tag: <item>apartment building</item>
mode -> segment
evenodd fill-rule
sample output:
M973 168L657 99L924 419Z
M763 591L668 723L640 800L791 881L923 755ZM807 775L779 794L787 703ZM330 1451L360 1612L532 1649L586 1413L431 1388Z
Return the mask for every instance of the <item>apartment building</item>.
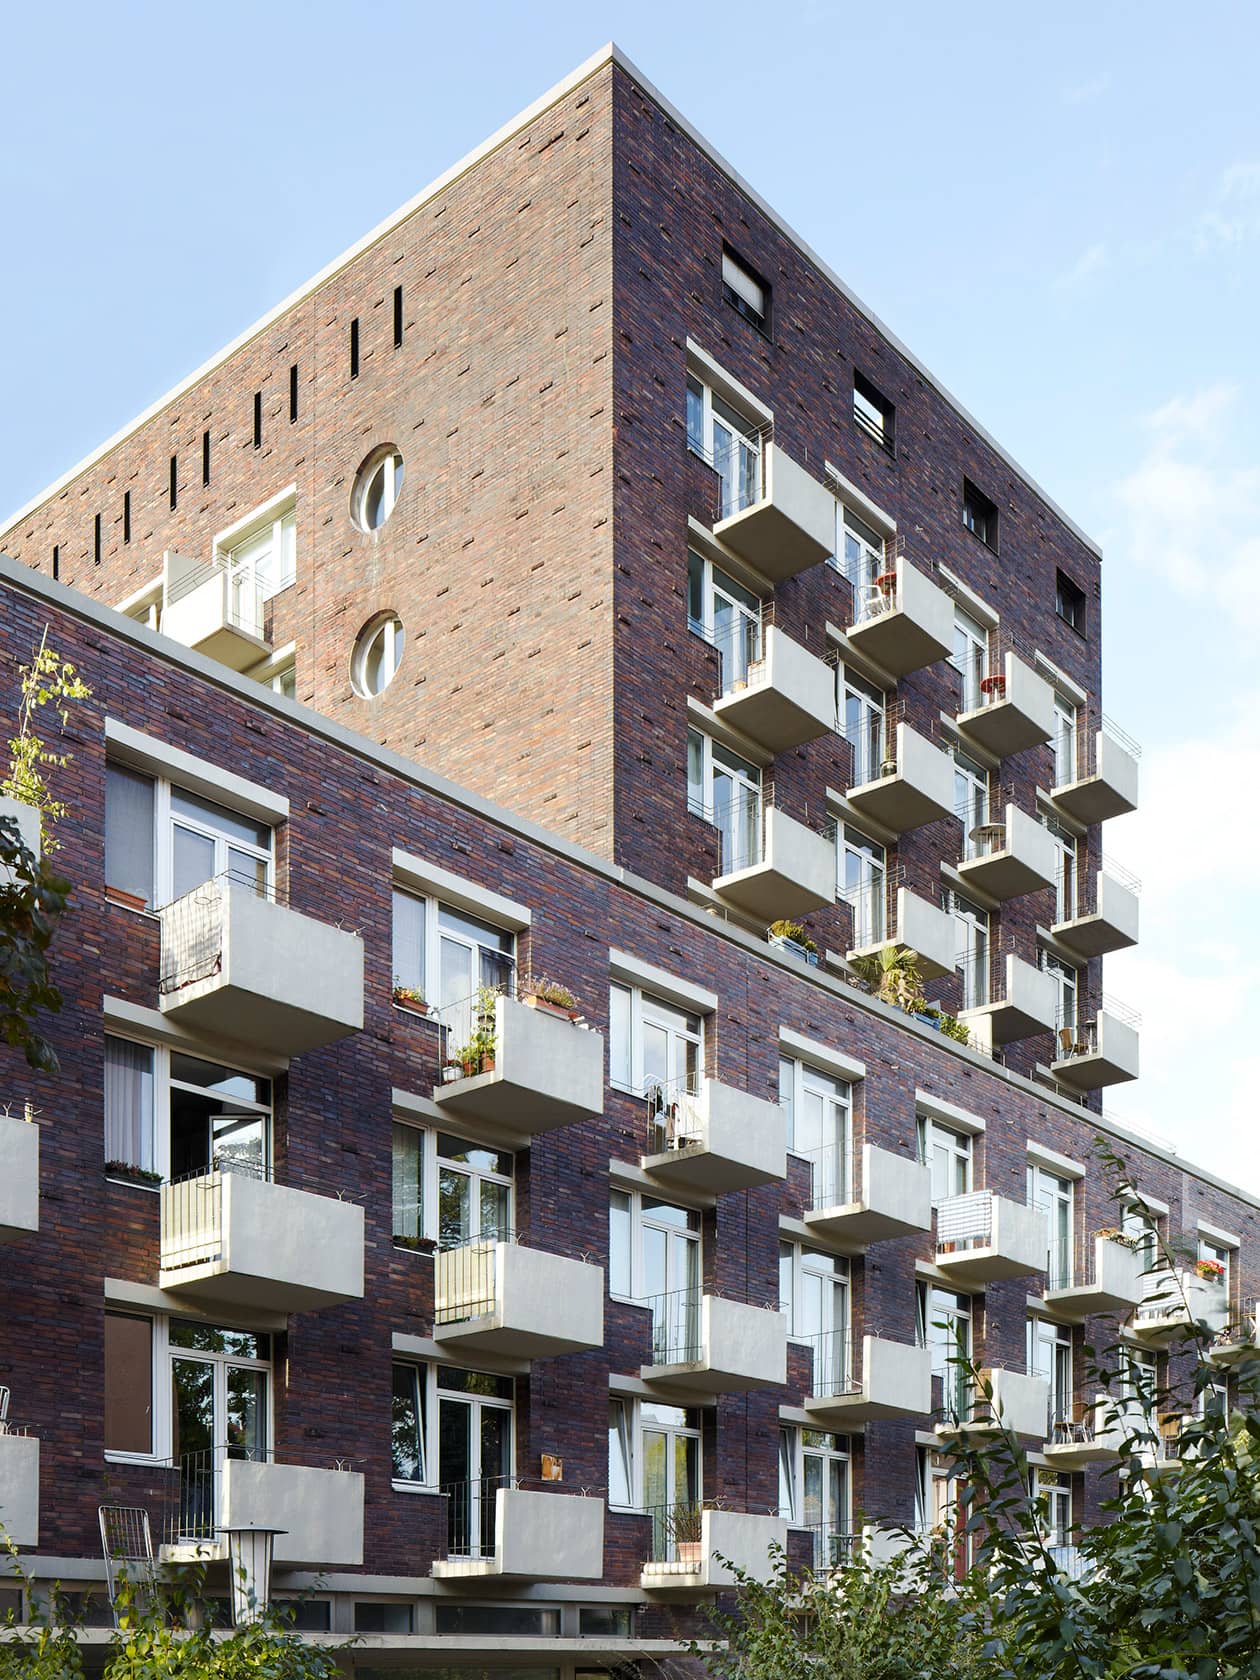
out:
M44 633L93 688L68 725L61 859L77 898L59 945L61 1074L44 1078L9 1056L0 1143L8 1429L0 1435L0 1514L36 1578L100 1587L100 1506L143 1508L167 1558L207 1557L224 1593L223 1529L248 1523L277 1529L275 1588L312 1632L360 1633L346 1665L571 1680L681 1650L730 1579L717 1554L761 1570L776 1539L798 1560L840 1567L856 1536L948 1521L950 1446L989 1418L949 1361L962 1346L990 1376L1004 1418L1025 1440L1067 1559L1116 1451L1097 1415L1084 1347L1119 1337L1133 1382L1165 1366L1177 1321L1096 1146L1101 1135L1184 1254L1192 1300L1235 1350L1251 1326L1260 1203L1109 1120L1100 1093L1138 1074L1138 1020L1103 989L1105 956L1136 941L1138 883L1104 852L1105 821L1136 805L1138 747L1101 712L1099 551L614 48L589 62L40 496L0 533L0 708L16 707L17 670ZM915 952L905 1009L863 960Z

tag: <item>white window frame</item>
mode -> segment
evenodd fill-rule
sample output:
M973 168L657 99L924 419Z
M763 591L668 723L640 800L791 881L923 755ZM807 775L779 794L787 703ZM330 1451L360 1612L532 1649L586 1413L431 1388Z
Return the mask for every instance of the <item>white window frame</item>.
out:
M1073 1520L1072 1480L1070 1475L1038 1466L1030 1472L1032 1484L1031 1493L1035 1502L1047 1501L1046 1519L1037 1518L1044 1542L1051 1551L1072 1546Z
M747 680L751 666L763 658L762 601L756 593L728 572L715 565L711 558L694 544L688 551L690 598L691 570L693 563L700 569L700 615L698 619L689 611L689 628L716 649L720 656L720 685L723 693L728 692L736 680ZM717 623L719 601L730 607L731 627L726 635L719 631Z
M786 1510L780 1500L779 1517L787 1521L789 1527L808 1530L817 1525L806 1522L804 1515L805 1497L805 1458L818 1458L825 1466L840 1463L843 1494L843 1512L824 1515L819 1519L823 1527L835 1532L848 1533L852 1532L852 1457L848 1436L812 1426L780 1425L780 1468L788 1467L789 1493L790 1502ZM827 1437L835 1444L830 1447L805 1442L806 1435ZM824 1471L823 1482L825 1493L823 1504L830 1507L829 1479Z
M1047 1274L1047 1289L1071 1288L1075 1280L1075 1180L1057 1173L1035 1161L1029 1161L1026 1171L1027 1206L1046 1213L1049 1239ZM1066 1214L1066 1234L1061 1238L1057 1236L1061 1214Z
M976 1398L966 1367L951 1362L953 1354L973 1362L975 1349L975 1311L973 1297L967 1291L924 1280L916 1285L916 1317L923 1342L930 1352L932 1376L941 1380L943 1397L947 1407L955 1401L969 1416ZM949 1296L949 1304L942 1303L939 1313L933 1309L934 1296ZM942 1323L947 1326L944 1332L938 1326Z
M368 535L375 535L387 524L397 505L405 479L405 464L401 453L395 446L387 445L373 451L359 468L353 492L352 518L359 530ZM382 511L380 520L374 525L368 524L365 513L369 491L377 476L385 472L382 491Z
M1055 898L1054 923L1063 923L1075 919L1081 912L1081 885L1079 869L1079 841L1067 828L1052 818L1043 817L1043 825L1051 837L1056 849Z
M868 678L841 662L837 667L837 711L843 737L849 742L852 752L852 787L881 778L883 763L889 751L888 728L888 694Z
M787 1339L809 1349L815 1366L811 1382L819 1393L843 1393L843 1385L853 1371L852 1328L852 1267L849 1258L813 1248L797 1241L780 1240L779 1293L782 1298L786 1280L788 1297L779 1301L780 1314L785 1318ZM806 1282L816 1283L821 1322L817 1329L802 1328ZM823 1383L816 1382L820 1361L831 1364Z
M703 1242L702 1219L699 1211L663 1193L637 1190L621 1184L613 1183L610 1195L610 1218L612 1196L625 1196L629 1204L631 1293L627 1295L613 1291L610 1265L609 1290L610 1298L629 1304L642 1306L655 1297L646 1292L646 1268L643 1249L643 1235L645 1227L666 1232L668 1236L685 1236L692 1246L694 1257L695 1288L698 1296L703 1293ZM684 1211L695 1224L689 1224L686 1230L664 1221L654 1222L650 1210L645 1212L643 1204L646 1198ZM692 1286L675 1284L674 1290Z
M763 495L762 423L741 413L735 405L692 369L687 374L686 406L687 448L709 464L718 476L721 487L719 518L726 518L755 504ZM736 476L736 488L731 490L732 475L729 464L724 470L718 461L733 454L738 450L740 471ZM750 473L752 482L751 492L745 496L744 485ZM728 441L719 441L719 429ZM726 412L715 412L715 405Z
M519 929L496 919L485 910L462 907L395 877L391 891L391 976L401 978L404 984L411 984L407 976L398 976L395 968L392 923L394 895L404 896L420 903L424 910L422 969L419 988L436 1017L440 1020L442 941L446 940L465 949L470 955L470 967L478 977L473 983L474 994L480 982L480 952L491 949L454 928L441 926L441 913L444 909L456 916L477 922L511 938L511 953L493 952L514 975L517 969Z
M1056 689L1054 695L1054 731L1051 742L1054 765L1052 785L1056 787L1067 785L1077 780L1079 775L1078 750L1079 705L1072 699Z
M359 699L372 700L380 698L392 683L400 667L406 646L406 631L401 619L397 613L387 613L372 620L361 630L353 648L351 660L351 677L354 690ZM379 687L369 688L365 673L371 652L378 638L383 638L381 661L381 679Z
M981 684L987 670L989 632L984 626L956 605L954 623L954 648L950 662L961 677L961 690L958 710L960 714L978 710L983 705L984 697Z
M628 1480L632 1503L628 1506L609 1501L609 1509L641 1514L645 1511L643 1475L643 1399L610 1391L609 1404L620 1406L627 1421L626 1443L629 1455ZM653 1432L663 1432L672 1439L677 1438L695 1440L697 1473L696 1482L699 1495L703 1499L704 1479L704 1456L703 1433L701 1424L666 1425L654 1420L648 1420L647 1428ZM675 1408L699 1416L699 1407L683 1405ZM674 1455L667 1451L666 1458L672 1469ZM675 1406L675 1401L649 1402Z
M613 991L624 993L628 999L627 1020L629 1032L629 1083L611 1076L616 1064L610 1039L610 1083L614 1089L629 1095L642 1097L647 1095L643 1041L645 1023L665 1032L670 1045L669 1066L674 1064L674 1045L689 1044L696 1046L696 1071L694 1096L703 1095L705 1076L705 1045L707 1016L699 1010L671 1002L642 987L620 979L610 981L610 998ZM699 1023L695 1032L679 1028L673 1018L679 1014L693 1018Z
M887 848L852 824L842 821L837 823L837 898L851 906L853 925L853 947L857 949L884 943L887 932ZM850 885L846 880L851 860L857 879Z
M959 947L955 972L961 975L963 995L961 1008L965 1010L985 1006L990 996L991 924L988 912L956 892L947 894L947 907L953 916L959 940Z
M956 747L952 754L954 781L954 809L962 824L960 857L966 862L980 855L980 843L972 837L974 828L987 824L991 818L989 776L981 765Z
M1227 1301L1232 1296L1231 1287L1234 1265L1233 1258L1235 1250L1232 1245L1227 1244L1200 1231L1197 1240L1196 1260L1214 1260L1225 1266L1221 1281L1225 1288Z
M887 564L887 538L840 497L836 498L834 551L827 563L849 580L853 588L855 622L872 615L867 608L877 604L882 611L888 600L876 583L876 579L883 574Z
M185 1085L171 1077L171 1058L173 1054L185 1054L194 1059L226 1067L230 1064L217 1062L212 1053L193 1047L172 1048L166 1045L138 1037L134 1033L120 1030L107 1023L103 1038L120 1040L151 1052L153 1056L153 1170L159 1174L163 1183L169 1182L170 1164L171 1089L205 1089ZM271 1089L272 1101L270 1106L255 1103L243 1098L232 1098L233 1103L264 1116L267 1120L264 1156L267 1182L273 1182L274 1164L275 1102L275 1076L242 1066L234 1059L230 1065L232 1070L248 1077L267 1081ZM104 1123L104 1102L102 1097L102 1127ZM159 1186L151 1186L155 1194Z
M780 1103L787 1121L788 1151L812 1165L811 1208L842 1205L850 1199L854 1181L853 1150L854 1084L803 1060L780 1054ZM810 1099L816 1099L821 1104L823 1141L818 1147L822 1154L821 1160L813 1159L819 1150L806 1150L798 1137L798 1121Z
M972 1135L949 1126L930 1114L920 1112L916 1118L918 1133L918 1156L921 1162L928 1167L931 1180L932 1205L937 1208L941 1201L973 1191L975 1175L975 1158ZM953 1163L963 1162L964 1189L960 1190L950 1188L945 1196L938 1196L934 1166L934 1152L937 1147L947 1152Z
M1035 1314L1030 1314L1027 1323L1027 1369L1030 1376L1043 1378L1047 1381L1048 1428L1052 1429L1057 1422L1071 1423L1075 1397L1074 1340L1071 1327Z
M396 1351L391 1354L391 1365L411 1365L424 1376L424 1450L426 1481L409 1481L391 1475L391 1485L394 1491L408 1493L435 1493L441 1485L439 1458L439 1404L442 1397L462 1402L470 1401L510 1413L509 1450L509 1476L516 1474L517 1424L517 1407L518 1395L514 1377L512 1398L506 1401L490 1396L469 1396L462 1392L440 1388L438 1380L439 1365L475 1372L481 1368L455 1359L427 1360L414 1358Z
M447 1126L423 1126L395 1113L392 1126L412 1133L419 1139L421 1170L421 1201L420 1240L440 1242L438 1216L441 1173L444 1167L480 1185L482 1181L507 1189L507 1218L502 1240L515 1231L516 1203L515 1155L513 1151L483 1140L467 1138ZM483 1149L508 1156L512 1163L512 1172L504 1174L454 1161L439 1152L439 1139L444 1136L457 1138L471 1150ZM468 1242L483 1240L477 1235L469 1234ZM391 1224L393 1220L392 1195L391 1191ZM391 1130L391 1162L392 1158L393 1134Z
M760 862L762 851L763 777L761 768L696 728L688 731L687 793L689 813L700 817L717 830L721 840L720 872L725 873ZM721 824L715 789L719 777L728 782L732 791L726 806L727 825ZM697 746L699 750L699 780L695 780L693 759Z
M270 897L275 885L275 828L271 827L272 845L268 850L225 835L208 821L185 813L175 813L172 797L176 791L203 802L221 804L223 809L231 811L232 807L220 801L207 800L205 796L160 779L155 786L155 820L158 836L156 881L160 904L170 903L174 888L174 831L178 827L200 837L210 839L214 845L214 868L211 880L229 872L231 852L235 851L263 864L265 895ZM242 813L235 813L254 823L259 820Z
M289 490L215 537L213 547L216 562L225 572L226 602L234 620L257 636L262 634L262 605L295 583L297 576L297 537L295 495ZM269 537L269 546L259 554L242 559L241 552L265 537ZM248 613L239 609L238 593L242 591L252 591L252 608ZM259 564L274 565L274 577L259 579Z

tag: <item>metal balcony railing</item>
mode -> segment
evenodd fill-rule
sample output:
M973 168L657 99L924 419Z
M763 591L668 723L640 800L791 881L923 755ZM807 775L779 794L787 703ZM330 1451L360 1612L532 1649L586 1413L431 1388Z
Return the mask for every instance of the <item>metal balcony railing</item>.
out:
M1063 1061L1096 1054L1099 1050L1098 1016L1101 1011L1136 1031L1141 1029L1142 1019L1140 1013L1108 994L1092 995L1081 994L1071 1004L1061 1005L1056 1013L1055 1032L1056 1043L1055 1060Z
M517 995L517 970L515 958L502 953L492 953L482 949L479 959L481 982L475 991L463 997L446 1001L432 1008L431 1013L439 1025L442 1061L448 1067L458 1066L463 1076L468 1077L493 1068L497 1044L497 998L503 996L514 999Z
M820 1332L805 1339L810 1343L812 1359L812 1373L809 1393L819 1397L833 1397L859 1393L861 1388L860 1374L855 1371L851 1332L846 1329Z
M810 1536L810 1566L815 1572L841 1569L850 1566L861 1551L863 1540L862 1534L853 1532L847 1524L808 1520L798 1523L789 1519L791 1527L796 1530L804 1529Z
M809 1211L819 1211L848 1204L859 1199L861 1151L849 1141L826 1146L812 1151L803 1152L805 1159L809 1161L811 1172Z
M689 431L687 442L688 449L713 469L718 478L718 488L711 519L712 524L731 517L758 503L763 497L765 449L774 436L772 423L754 427L745 422L746 429L736 433L732 427L728 441L712 449L706 448L700 438Z
M881 556L864 547L854 556L845 555L837 560L835 569L851 584L853 605L851 623L855 626L870 622L895 610L900 606L897 563L906 553L904 536L885 540Z
M654 1365L692 1364L702 1361L704 1349L701 1324L703 1291L698 1285L640 1298L636 1304L650 1310L651 1351L650 1363Z
M1046 1554L1055 1570L1070 1581L1079 1582L1088 1580L1094 1571L1094 1564L1082 1552L1079 1546L1072 1544L1049 1544L1046 1549Z
M983 646L967 643L965 655L956 649L946 662L961 677L962 685L958 713L969 713L990 705L999 704L1007 699L1006 655L1014 654L1031 667L1035 656L1030 646L1007 629L989 631Z
M260 640L264 635L266 601L294 581L295 573L283 574L274 587L270 587L252 573L232 570L224 556L215 556L212 560L185 572L173 583L166 596L167 603L172 604L184 599L209 584L217 582L222 590L222 621Z
M186 1175L165 1185L161 1201L161 1259L164 1272L215 1262L222 1257L224 1242L222 1207L223 1174L233 1173L259 1180L266 1179L265 1164L257 1154L234 1152L231 1143L216 1144L213 1170Z
M710 805L689 797L688 810L717 829L720 837L719 875L732 874L766 862L769 855L768 831L771 812L778 809L773 785L767 782L760 789L734 783L718 803ZM801 821L822 836L834 841L837 826L833 817L812 823L807 813Z
M1011 783L991 783L979 788L969 787L967 794L956 803L955 814L962 823L961 859L965 861L1001 853L1007 846L1007 806L1017 804L1016 791Z
M162 932L159 992L168 996L221 971L227 896L238 891L273 902L287 903L287 894L267 878L267 867L260 860L254 868L233 868L216 875L161 908Z
M223 1466L232 1461L260 1464L298 1464L292 1453L278 1458L275 1448L231 1442L184 1453L157 1464L156 1469L170 1473L171 1481L161 1528L168 1545L213 1544L220 1536ZM323 1457L307 1467L349 1472L351 1460Z
M1214 1337L1214 1347L1221 1347L1234 1345L1255 1346L1260 1340L1258 1332L1258 1315L1260 1311L1260 1300L1254 1297L1245 1300L1238 1315L1231 1315L1231 1322Z
M498 1244L521 1244L528 1234L486 1220L483 1212L479 1234L441 1245L444 1298L434 1303L434 1326L457 1323L494 1313L498 1302Z
M703 1504L698 1500L693 1499L666 1504L646 1505L644 1509L651 1522L648 1556L646 1562L653 1574L681 1576L700 1573L706 1561L703 1555Z
M1091 1288L1099 1284L1099 1263L1097 1243L1100 1239L1113 1242L1131 1252L1143 1245L1110 1227L1078 1235L1075 1239L1052 1241L1049 1248L1046 1290L1061 1290L1077 1287Z
M673 1081L652 1081L645 1092L646 1118L645 1152L652 1155L698 1147L703 1141L705 1114L702 1082L698 1070Z
M1057 731L1052 741L1055 761L1054 786L1060 787L1098 774L1098 733L1108 737L1136 760L1141 758L1142 749L1139 743L1106 714L1090 713L1082 710L1077 716L1074 729Z
M837 901L849 905L852 915L852 949L881 944L896 937L896 910L898 889L906 884L903 865L897 864L854 884L840 886L837 891Z
M517 1478L505 1473L439 1484L438 1492L446 1501L447 1525L447 1556L452 1560L492 1558L496 1550L497 1496L499 1489L517 1487Z

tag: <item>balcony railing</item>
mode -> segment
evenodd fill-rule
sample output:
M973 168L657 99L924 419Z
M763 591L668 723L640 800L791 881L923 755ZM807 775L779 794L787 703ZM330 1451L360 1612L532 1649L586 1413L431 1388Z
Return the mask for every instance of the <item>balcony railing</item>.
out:
M218 581L222 591L222 616L225 623L256 638L263 637L266 600L295 581L293 575L283 575L274 589L266 588L259 578L239 572L233 574L224 558L218 555L212 560L184 571L171 584L166 593L165 604L169 606L184 600L206 586Z
M765 449L773 440L773 424L767 423L738 434L732 433L728 443L713 450L705 449L694 435L688 436L688 450L713 469L718 478L718 492L710 523L714 524L741 513L761 500L763 495Z
M906 721L904 702L891 700L881 711L866 711L854 722L837 715L836 733L851 746L853 754L851 786L859 786L897 774L899 767L898 725Z
M234 1152L231 1144L219 1144L215 1149L213 1169L175 1179L165 1186L161 1201L161 1255L163 1272L210 1264L222 1258L224 1245L223 1196L223 1174L232 1173L260 1181L267 1179L264 1161L253 1150L262 1147L257 1141L246 1153Z
M645 1154L651 1155L697 1147L704 1143L705 1117L700 1074L694 1072L673 1081L654 1081L648 1084L644 1097L646 1112Z
M163 927L162 954L159 975L159 993L168 996L220 973L224 954L225 926L224 903L231 892L243 892L276 904L287 904L287 894L273 882L266 881L260 864L256 869L230 869L212 877L161 908Z
M170 1546L208 1548L222 1544L222 1524L244 1520L251 1526L266 1526L267 1516L282 1516L293 1507L293 1478L308 1478L305 1497L298 1498L309 1533L286 1533L285 1542L277 1545L277 1554L310 1563L350 1561L355 1551L362 1560L361 1526L362 1476L354 1473L350 1459L326 1458L315 1464L298 1465L289 1453L279 1458L274 1448L228 1443L181 1454L157 1466L172 1475L160 1525L165 1543ZM232 1493L233 1509L228 1509L230 1480L237 1474L264 1478L256 1488ZM354 1526L345 1519L358 1506L358 1537L345 1533L338 1541L317 1533L321 1529ZM271 1510L259 1509L259 1501L267 1502L268 1479L276 1494ZM330 1490L336 1490L337 1498L329 1499Z
M439 1027L442 1064L447 1067L458 1067L465 1078L493 1068L496 1048L496 1002L500 995L514 1000L517 996L517 973L515 959L505 954L482 951L480 958L481 983L474 992L431 1008Z
M855 556L836 557L835 568L851 584L853 603L851 623L855 626L867 624L898 609L900 604L897 561L906 555L905 539L901 536L885 540L882 556L877 557L865 547Z
M433 1321L435 1326L449 1325L493 1313L499 1301L498 1281L496 1275L498 1244L514 1244L525 1240L528 1234L482 1221L484 1225L478 1234L458 1241L439 1244L442 1255L443 1289L441 1298L435 1298Z
M1074 1006L1060 1009L1056 1014L1055 1027L1056 1045L1055 1060L1060 1062L1098 1054L1100 1050L1098 1020L1100 1012L1119 1021L1135 1032L1141 1031L1142 1019L1140 1013L1107 993L1096 996L1079 995Z
M703 1554L703 1506L698 1500L644 1506L651 1523L647 1562L655 1574L684 1576L700 1573L706 1560Z
M864 1534L850 1530L849 1525L818 1521L798 1523L789 1519L789 1528L794 1531L805 1530L809 1536L809 1567L816 1572L832 1571L849 1567L862 1552L864 1545Z
M446 1501L447 1531L447 1554L450 1559L476 1559L494 1557L496 1542L496 1512L498 1490L517 1487L518 1479L506 1473L440 1484L438 1492Z
M937 1205L937 1249L955 1252L988 1247L992 1245L994 1226L994 1192L987 1190L981 1190L950 1197Z
M700 1363L704 1356L702 1321L703 1291L698 1285L640 1298L636 1304L649 1309L651 1322L651 1365L656 1366Z
M709 804L689 795L688 812L717 828L720 839L718 875L727 875L762 863L765 853L765 812L774 802L773 788L769 786L758 789L737 783L728 797L715 804Z
M861 1387L860 1375L855 1371L852 1336L850 1330L835 1330L817 1333L809 1338L812 1358L812 1372L809 1388L810 1396L831 1397L858 1393Z
M802 1152L810 1164L811 1182L807 1209L813 1211L843 1206L858 1199L860 1192L860 1165L862 1156L860 1147L855 1151L852 1141L825 1146L817 1150Z
M1004 850L1008 844L1006 817L1007 807L1016 803L1016 790L1012 784L992 782L986 786L972 790L955 805L955 814L962 823L961 859L965 861L993 855Z
M895 939L897 892L905 883L904 868L899 864L868 880L838 888L837 900L850 906L852 917L851 949L859 949L882 944L886 941Z

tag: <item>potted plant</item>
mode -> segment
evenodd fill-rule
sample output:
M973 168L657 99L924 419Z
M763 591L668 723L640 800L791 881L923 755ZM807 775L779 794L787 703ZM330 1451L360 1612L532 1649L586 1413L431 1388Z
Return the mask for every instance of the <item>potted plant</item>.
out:
M433 1253L436 1247L435 1239L426 1237L394 1233L393 1244L395 1248L418 1253Z
M922 982L918 967L918 952L885 944L877 953L852 957L850 966L862 984L880 1000L911 1014L926 1013L928 1006L922 992Z
M788 950L813 966L817 966L819 958L817 945L800 922L780 918L772 923L768 930L768 941L776 947Z
M666 1534L676 1553L677 1561L699 1570L703 1560L703 1515L701 1506L697 1503L675 1505L667 1511L665 1517Z
M161 1175L155 1172L127 1162L112 1160L105 1163L105 1173L109 1177L140 1186L155 1187L161 1184Z
M970 1029L955 1017L947 1012L937 1010L937 1027L946 1036L955 1041L965 1045L970 1043Z
M1196 1275L1200 1280L1210 1283L1220 1283L1225 1275L1225 1268L1222 1262L1206 1258L1201 1258L1195 1262L1194 1269Z
M455 1052L454 1059L457 1063L462 1077L469 1078L494 1070L495 1064L496 1032L493 1026L486 1026L484 1016L479 1018L478 1024L468 1042Z
M403 984L399 976L395 975L392 988L392 999L394 1004L402 1008L427 1016L429 1012L429 1006L420 989Z
M579 1018L580 1010L574 996L565 986L545 976L526 976L521 983L520 990L522 1001L529 1007L573 1021Z

